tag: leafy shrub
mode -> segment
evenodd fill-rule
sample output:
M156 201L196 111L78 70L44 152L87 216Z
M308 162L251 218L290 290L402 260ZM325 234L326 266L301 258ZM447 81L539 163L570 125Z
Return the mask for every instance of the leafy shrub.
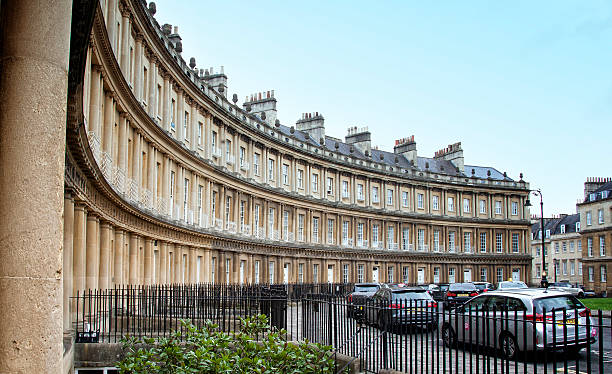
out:
M234 333L226 333L218 331L218 326L208 321L199 329L187 320L182 320L182 330L173 331L169 337L139 339L127 336L123 341L125 356L118 364L119 372L123 374L145 374L230 373L234 374L251 373L334 373L334 358L329 346L306 342L292 344L285 341L286 331L270 328L266 315L260 315L241 320L242 331Z

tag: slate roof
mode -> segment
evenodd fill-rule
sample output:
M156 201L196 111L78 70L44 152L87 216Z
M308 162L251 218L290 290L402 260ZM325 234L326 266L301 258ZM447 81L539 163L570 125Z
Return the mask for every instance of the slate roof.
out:
M612 181L609 181L604 184L599 188L594 191L590 194L586 196L584 202L589 202L603 200L612 198ZM591 201L590 196L591 194L595 194L595 199Z
M329 136L325 136L325 147L327 151L336 152L346 156L350 156L360 159L383 163L389 166L405 169L416 169L420 171L426 171L460 177L487 179L512 182L513 180L492 167L466 165L462 174L450 161L440 158L417 157L416 165L413 165L402 155L378 149L371 149L371 153L368 157L356 147L353 146L353 152L350 151L351 145L346 143L339 139ZM295 129L291 134L291 128L282 124L272 128L287 137L293 137L299 141L308 143L314 146L321 146L318 140L314 139L306 132ZM339 146L336 150L336 142Z
M556 218L545 218L544 229L544 234L548 230L550 230L550 235L556 235L561 234L561 226L565 224L565 233L572 233L576 232L576 223L580 221L580 214L574 214ZM540 220L539 220L531 225L531 231L535 237L533 238L538 238L538 233L540 230Z

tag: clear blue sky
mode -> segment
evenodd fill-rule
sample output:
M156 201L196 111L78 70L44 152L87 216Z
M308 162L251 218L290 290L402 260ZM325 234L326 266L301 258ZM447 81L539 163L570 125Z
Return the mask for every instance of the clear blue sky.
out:
M302 1L181 1L157 0L157 22L178 25L183 42L184 60L195 56L198 68L225 66L230 94L237 93L241 103L248 94L275 89L279 119L284 125L292 125L305 112L320 112L324 115L327 135L344 138L348 126L369 126L373 144L391 152L395 138L415 135L419 155L432 157L435 151L458 140L462 142L466 164L494 167L517 180L521 171L532 187L543 189L545 214L574 213L576 199L582 197L585 177L612 176L612 2L604 1Z

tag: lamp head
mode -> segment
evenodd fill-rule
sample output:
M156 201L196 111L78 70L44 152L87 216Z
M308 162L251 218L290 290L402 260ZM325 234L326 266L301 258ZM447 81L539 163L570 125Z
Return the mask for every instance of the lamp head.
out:
M533 205L530 202L530 200L528 196L524 204L525 207L530 207Z

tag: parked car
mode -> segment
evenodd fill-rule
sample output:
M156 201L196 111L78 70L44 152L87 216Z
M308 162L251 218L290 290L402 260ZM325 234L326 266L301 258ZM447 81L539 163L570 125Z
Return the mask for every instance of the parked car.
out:
M354 286L353 292L349 294L347 298L348 304L347 313L349 317L354 317L357 319L363 319L363 307L368 299L370 299L380 288L380 283L356 283Z
M440 298L436 299L436 297L433 298L437 301L444 301L444 298L449 287L449 283L442 283L438 284L438 286L440 288L441 294L441 295L437 296Z
M476 287L479 293L482 293L494 290L495 288L496 287L492 284L488 282L473 282L473 283Z
M444 292L439 285L433 284L429 284L427 290L434 300L438 301L442 301L444 297Z
M444 297L444 301L446 308L451 309L456 307L462 304L473 297L478 295L479 293L476 287L473 283L454 283L449 285L449 287Z
M498 283L497 288L498 291L516 289L525 289L529 287L523 282L521 281L503 281Z
M583 290L581 288L573 286L568 282L556 282L554 283L550 283L548 289L556 290L566 292L571 294L579 298L583 298L585 294Z
M396 285L383 285L367 303L365 310L366 322L377 325L380 328L387 326L391 328L403 325L408 325L414 327L429 328L433 329L437 327L438 322L437 303L428 292L420 287L410 287L400 284Z
M454 311L445 314L442 326L442 336L445 346L453 346L460 342L496 348L499 347L506 358L514 359L518 353L528 351L554 351L568 349L570 354L577 354L579 350L596 341L597 331L590 316L590 311L575 297L566 293L552 290L534 289L514 289L503 291L492 291L479 295ZM587 330L587 318L590 325Z

